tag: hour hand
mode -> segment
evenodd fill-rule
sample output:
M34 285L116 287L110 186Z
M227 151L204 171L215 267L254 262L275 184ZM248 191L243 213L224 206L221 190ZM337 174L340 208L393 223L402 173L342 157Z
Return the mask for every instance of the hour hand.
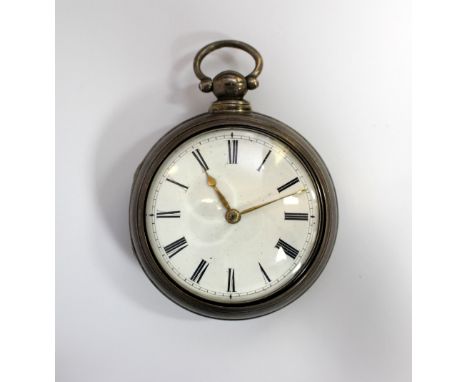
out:
M231 208L228 202L224 196L219 189L218 190L216 183L217 185L216 179L214 178L206 172L208 185L213 188L217 195L219 199L227 211L231 210Z

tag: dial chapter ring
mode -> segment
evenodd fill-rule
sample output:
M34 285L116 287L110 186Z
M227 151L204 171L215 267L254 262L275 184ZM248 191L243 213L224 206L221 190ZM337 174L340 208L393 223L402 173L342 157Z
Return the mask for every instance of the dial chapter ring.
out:
M130 204L130 233L134 251L145 273L155 286L167 297L180 306L195 313L213 318L235 320L252 318L271 313L282 308L300 297L317 279L325 267L331 254L336 237L338 224L338 208L333 182L325 165L319 155L301 135L286 125L270 117L255 113L238 115L224 113L216 114L206 113L188 120L174 128L155 144L138 168L132 189ZM282 289L263 299L250 302L227 304L208 300L194 294L178 285L164 270L155 257L151 248L145 226L145 210L149 186L158 169L174 148L202 132L219 128L225 126L240 126L266 133L281 140L292 149L303 163L316 184L319 202L319 212L322 219L319 229L316 243L307 262L292 280Z

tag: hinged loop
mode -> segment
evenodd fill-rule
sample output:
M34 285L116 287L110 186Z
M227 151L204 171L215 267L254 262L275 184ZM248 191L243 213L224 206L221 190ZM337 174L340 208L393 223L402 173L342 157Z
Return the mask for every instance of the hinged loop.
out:
M201 61L210 53L221 48L225 48L227 47L240 49L250 54L255 59L255 67L253 71L246 76L247 82L249 78L255 80L260 74L263 67L263 59L259 52L249 44L235 40L221 40L209 44L202 48L195 56L193 67L195 74L200 81L200 87L202 91L211 91L211 89L205 90L201 88L203 83L212 82L212 79L204 74L201 69ZM249 86L249 89L255 89L258 85L258 80L256 85L252 87ZM251 81L253 86L254 81Z
M263 59L257 50L248 44L240 41L232 40L223 40L211 43L202 48L195 56L193 66L195 74L200 81L199 87L201 91L206 92L212 91L218 99L212 106L211 110L214 112L221 111L250 111L250 105L243 98L247 91L257 88L259 84L257 78L261 72L263 65ZM255 67L253 71L246 76L244 76L236 71L228 70L221 72L212 79L204 74L201 69L201 62L207 55L215 50L226 47L240 49L250 54L255 59Z

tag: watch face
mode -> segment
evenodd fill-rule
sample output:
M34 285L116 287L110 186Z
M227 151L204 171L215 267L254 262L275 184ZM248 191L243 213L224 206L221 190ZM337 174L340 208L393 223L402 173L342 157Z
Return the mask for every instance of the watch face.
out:
M198 134L175 148L163 162L153 177L146 200L145 211L146 234L155 259L170 279L188 292L204 299L224 304L246 303L265 298L288 286L312 255L321 218L315 183L294 151L281 141L255 130L236 126L219 128Z

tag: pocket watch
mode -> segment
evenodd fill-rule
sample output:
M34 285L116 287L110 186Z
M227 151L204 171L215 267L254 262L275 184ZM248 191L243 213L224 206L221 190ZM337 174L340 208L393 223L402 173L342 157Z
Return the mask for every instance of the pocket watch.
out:
M132 187L129 216L131 239L134 251L145 273L156 287L173 302L195 313L219 319L244 319L257 317L276 311L297 299L314 283L326 265L333 248L337 231L338 216L336 196L332 180L324 163L316 151L299 133L280 121L252 111L245 94L259 86L258 78L264 62L257 50L242 41L224 40L211 43L200 50L194 58L194 70L201 92L213 92L217 98L208 112L194 117L178 125L157 141L137 169ZM246 76L231 70L223 71L211 79L201 71L201 62L210 52L224 47L237 48L248 52L255 61L255 69Z

